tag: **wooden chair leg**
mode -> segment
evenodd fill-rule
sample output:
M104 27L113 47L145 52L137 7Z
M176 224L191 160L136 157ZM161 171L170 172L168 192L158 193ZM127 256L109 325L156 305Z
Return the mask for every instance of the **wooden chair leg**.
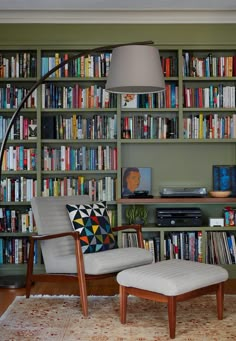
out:
M126 292L126 288L124 286L120 285L120 320L122 324L125 324L126 322L127 304L127 298L128 296Z
M217 308L217 315L219 320L222 320L223 318L224 301L224 283L220 283L218 286L216 294Z
M175 338L176 322L176 298L173 296L169 296L168 299L168 310L169 328L170 338L173 339Z
M88 316L88 304L87 291L86 278L84 266L82 251L81 251L79 235L76 235L75 242L76 257L77 271L77 275L79 287L80 297L81 304L82 310L83 315L86 317Z
M26 298L29 298L30 296L31 289L32 283L33 266L34 252L34 241L32 238L30 241L29 257L28 260L27 269L26 286Z
M88 304L87 289L85 277L84 278L83 274L79 273L78 276L78 282L79 286L80 298L82 310L83 315L86 317L88 316Z

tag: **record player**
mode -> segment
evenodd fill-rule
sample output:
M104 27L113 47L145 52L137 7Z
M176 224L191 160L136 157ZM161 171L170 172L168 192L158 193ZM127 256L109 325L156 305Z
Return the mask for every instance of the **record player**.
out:
M157 208L156 211L156 225L159 227L198 227L202 225L202 213L200 208L188 207L186 208Z
M161 197L203 197L207 196L207 189L204 187L163 187L160 192Z

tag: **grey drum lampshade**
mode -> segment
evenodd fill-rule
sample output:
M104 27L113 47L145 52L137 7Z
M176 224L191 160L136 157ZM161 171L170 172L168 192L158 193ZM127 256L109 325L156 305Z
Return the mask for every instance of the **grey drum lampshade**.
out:
M121 93L132 93L136 94L147 93L153 93L163 91L165 88L164 78L158 49L154 46L140 45L127 45L119 47L113 49L110 68L106 85L106 89L108 92Z

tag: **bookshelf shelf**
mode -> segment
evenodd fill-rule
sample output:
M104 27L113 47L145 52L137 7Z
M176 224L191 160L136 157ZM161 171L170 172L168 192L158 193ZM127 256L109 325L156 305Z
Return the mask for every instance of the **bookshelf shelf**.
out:
M216 114L220 118L236 116L235 102L231 107L195 105L186 107L182 95L185 88L202 88L219 85L235 87L236 81L236 71L230 76L209 76L194 77L183 72L184 68L183 56L187 53L191 56L195 55L199 60L206 58L210 53L218 58L222 57L235 56L235 45L213 46L196 46L182 44L173 46L168 45L159 47L163 63L163 67L167 88L166 95L156 96L142 97L140 102L143 107L122 108L122 96L110 96L110 103L81 107L75 99L69 96L63 105L53 94L57 91L66 93L77 86L83 90L88 89L89 97L94 85L104 88L106 79L105 73L98 77L82 76L76 73L78 65L62 70L61 74L46 80L42 86L37 89L36 102L21 110L21 115L26 118L35 120L37 125L37 139L31 140L18 138L7 141L7 147L23 145L27 148L36 147L37 155L37 167L35 171L3 171L3 178L9 178L14 179L18 176L37 181L35 195L45 195L45 184L48 180L51 184L64 181L77 181L80 176L86 181L85 191L89 193L89 181L107 180L111 181L114 194L112 198L108 197L96 196L95 200L102 197L115 212L116 218L119 225L125 222L124 208L130 205L146 205L150 213L150 219L144 227L144 235L159 234L161 243L164 243L165 235L171 231L178 232L180 228L157 228L155 224L154 209L159 206L194 206L203 208L205 219L210 216L217 217L222 217L222 209L226 206L236 207L236 198L229 198L221 199L208 197L204 198L159 198L160 186L176 186L205 187L210 191L212 187L212 165L217 164L236 164L236 135L229 138L192 138L184 138L184 118L198 117L201 112L204 118ZM102 169L44 170L44 147L59 149L63 146L77 148L81 146L96 148L100 145L113 147L117 149L116 164L112 169ZM45 119L53 118L72 119L73 115L86 119L92 119L98 115L107 118L116 118L116 132L113 138L80 138L52 137L48 132L43 136ZM51 58L51 63L58 52L61 59L67 54L78 53L77 46L53 46L30 47L23 51L20 47L14 46L10 48L3 46L0 55L8 58L18 52L30 52L33 57L32 67L34 74L29 74L25 77L5 77L0 75L0 87L5 89L7 84L28 89L37 81L44 72L43 58ZM175 137L154 138L122 138L123 118L134 118L141 117L141 121L146 114L156 123L158 117L169 120L175 119ZM152 167L152 193L155 198L147 199L121 199L121 168L130 166L141 167ZM236 228L210 228L204 220L204 226L193 228L182 227L181 232L202 232L204 245L206 245L207 233L229 231L236 235ZM12 201L1 202L1 207L26 213L30 208L30 200L16 202ZM5 273L12 272L17 268L17 273L25 273L26 264L0 264L1 268ZM7 232L0 232L0 240L19 238L27 238L30 234ZM0 108L0 116L6 119L11 117L14 111L14 107L4 106ZM230 271L230 276L236 278L236 265L225 265ZM122 234L117 237L121 243ZM76 194L83 193L79 188ZM66 77L62 73L69 71ZM161 259L165 258L162 250ZM38 267L44 266L39 262ZM189 64L189 71L193 67ZM109 64L104 67L109 69ZM54 90L50 93L51 86ZM51 131L55 128L50 126Z
M230 203L236 204L236 197L220 198L206 197L200 198L202 197L196 198L170 198L152 197L154 198L141 199L137 199L131 198L133 199L126 198L122 198L117 200L118 203L123 204L131 204L129 205L136 204L181 204L185 203L194 204L198 203L203 204L222 204L222 205Z
M210 129L211 120L213 116L220 122L226 120L232 121L236 112L234 95L230 104L220 102L218 97L214 102L212 89L217 87L217 96L225 96L220 92L223 87L229 86L235 94L236 69L229 71L225 63L225 72L232 72L227 74L219 73L223 70L216 70L207 64L208 55L214 56L218 60L223 56L228 64L228 56L235 56L235 49L232 45L224 48L218 46L212 47L182 46L167 51L161 50L162 54L166 57L171 55L179 61L175 65L175 70L177 77L165 77L166 83L173 88L178 87L178 93L171 92L173 97L177 96L175 103L170 100L164 107L152 108L121 108L121 117L148 114L155 121L157 116L177 117L177 138L151 138L121 138L120 147L121 152L120 161L121 167L152 167L152 192L153 198L141 199L130 199L118 197L117 201L118 209L118 224L127 223L125 210L128 206L135 205L145 206L148 211L148 222L144 224L143 231L145 240L151 241L151 250L155 237L159 238L160 260L166 259L166 239L169 234L177 235L181 233L200 233L202 253L199 259L209 262L209 235L225 233L236 236L236 227L212 227L208 226L209 217L223 217L223 210L226 206L236 208L236 198L232 197L222 199L209 197L199 198L160 198L159 194L161 187L205 187L210 191L213 185L212 172L212 166L216 164L234 165L236 161L235 147L236 137L233 132L235 128L231 122L231 131L222 132L222 136L218 135L200 136L200 124L199 117L207 122L206 126L202 129ZM197 207L201 209L203 214L203 226L197 227L156 227L155 209L159 207ZM234 260L233 264L221 264L229 270L231 278L236 278L236 266ZM210 93L209 98L202 97L200 103L193 101L194 95L198 100L206 87ZM190 132L185 129L186 120L191 125ZM190 98L186 97L185 93L186 89L190 92ZM119 235L119 243L123 243L123 235ZM199 64L193 65L194 56ZM204 67L200 68L201 62L205 62ZM199 73L192 76L193 71ZM132 124L131 127L125 129L133 129Z

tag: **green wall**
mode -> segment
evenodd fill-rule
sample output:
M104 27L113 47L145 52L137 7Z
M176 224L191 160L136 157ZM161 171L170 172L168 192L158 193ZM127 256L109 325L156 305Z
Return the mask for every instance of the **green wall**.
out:
M124 43L135 41L153 40L155 44L159 45L198 44L203 45L214 44L219 45L236 44L236 24L149 24L91 24L14 24L0 24L0 45L52 45L72 45L76 44L80 45L98 45Z

